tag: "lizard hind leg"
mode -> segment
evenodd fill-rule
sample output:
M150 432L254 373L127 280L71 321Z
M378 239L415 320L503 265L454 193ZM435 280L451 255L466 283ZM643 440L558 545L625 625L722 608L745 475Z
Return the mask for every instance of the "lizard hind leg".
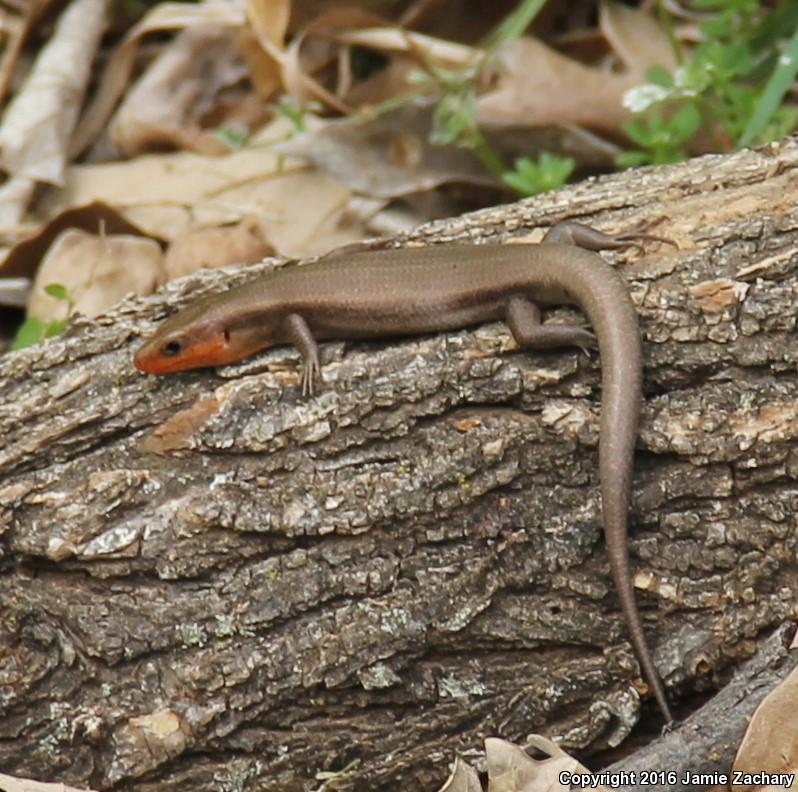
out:
M523 348L546 349L574 346L589 355L589 349L595 347L596 341L594 334L584 327L572 324L542 324L540 310L536 304L523 297L516 296L510 299L506 307L505 321L518 345Z
M643 253L642 241L657 241L678 247L675 242L667 238L646 233L646 227L640 227L617 234L607 234L582 223L574 221L566 221L555 225L550 228L543 239L543 243L553 243L574 245L592 251L625 249L633 246Z

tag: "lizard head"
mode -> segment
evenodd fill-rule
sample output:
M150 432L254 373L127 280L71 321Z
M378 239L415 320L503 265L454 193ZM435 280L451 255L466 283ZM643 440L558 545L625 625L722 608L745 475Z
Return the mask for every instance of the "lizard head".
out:
M156 331L135 353L134 364L140 371L153 374L165 374L192 369L217 366L237 361L259 350L274 345L273 328L265 321L248 323L240 321L240 317L230 317L208 305L205 301L200 301L179 312L165 321Z

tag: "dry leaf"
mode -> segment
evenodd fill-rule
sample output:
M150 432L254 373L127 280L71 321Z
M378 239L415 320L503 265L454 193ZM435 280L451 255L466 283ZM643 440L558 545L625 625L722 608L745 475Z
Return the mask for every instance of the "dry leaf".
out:
M341 114L348 115L351 110L338 98L346 89L341 87L341 75L347 75L349 58L336 51L335 38L337 30L379 25L385 21L379 16L349 6L340 8L332 7L319 14L303 29L296 34L287 48L283 49L257 29L254 30L260 45L279 65L282 84L286 92L303 105L310 99L318 99ZM339 89L334 95L312 76L315 71L337 60L339 67ZM308 39L313 39L315 58L303 57L303 46Z
M599 27L615 53L623 62L627 72L635 77L638 82L644 82L646 72L652 65L659 65L670 70L678 65L670 42L660 23L650 13L613 2L602 2L600 9Z
M167 251L164 262L166 280L170 280L190 273L202 268L221 267L233 264L248 264L256 262L276 252L265 237L260 224L255 217L246 217L237 225L190 230L172 242Z
M48 783L36 781L31 779L17 778L0 773L0 791L5 792L90 792L92 790L80 789L60 783Z
M257 215L263 237L281 254L292 257L308 256L324 253L330 248L361 239L364 235L361 219L357 219L349 210L352 194L350 189L338 180L318 171L300 171L233 186L217 195L217 204L208 203L208 209L216 214L216 207L237 206L242 214ZM199 211L197 218L202 220L203 214Z
M42 258L56 237L63 231L69 228L77 228L93 233L142 235L142 230L126 220L121 215L108 205L97 202L84 205L78 205L56 215L45 224L37 227L33 232L29 231L19 238L7 252L0 265L0 273L3 277L16 276L33 276Z
M69 139L79 112L82 99L90 74L90 67L105 26L106 0L74 0L63 13L50 40L40 53L23 87L16 95L6 111L0 129L0 162L7 173L28 179L60 184L69 146Z
M245 24L245 16L240 2L211 2L207 0L203 4L163 2L151 9L127 34L124 40L113 53L102 75L99 87L90 106L81 119L71 143L72 154L76 155L89 145L104 126L130 79L141 38L148 33L157 31L181 29L195 25L209 24L239 29Z
M211 154L223 154L229 149L222 141L204 127L203 118L212 115L222 90L241 81L246 76L246 69L240 55L235 31L221 26L202 25L194 27L179 34L159 55L129 92L113 118L109 132L114 143L127 157L149 149L171 146Z
M73 166L67 171L65 189L48 193L40 200L39 211L43 217L55 216L69 206L97 201L114 206L124 218L150 236L171 241L191 230L238 223L246 216L258 216L262 237L284 255L313 255L364 236L363 220L348 211L352 193L346 185L322 173L299 170L299 165L285 162L266 142L286 133L287 121L281 120L252 138L248 147L221 157L209 157L183 152L166 155L148 155L124 162Z
M733 764L731 781L735 792L740 792L772 786L784 790L789 789L798 790L798 720L795 716L796 701L798 701L798 669L794 669L785 680L766 696L755 712L740 746ZM742 774L741 778L735 778L736 773Z
M246 12L249 26L241 31L240 46L242 54L248 66L251 80L259 95L264 99L268 99L282 87L281 63L260 45L258 41L267 41L278 51L283 51L291 15L291 0L246 0Z
M529 739L528 747L533 747L549 757L540 761L530 756L521 748L507 741L494 738L485 739L485 743L489 780L489 792L570 792L571 784L561 782L562 774L587 775L591 772L549 740L539 735L532 735ZM607 791L605 787L599 785L591 788Z
M477 772L458 757L455 760L453 771L447 780L437 792L482 792L482 787Z
M25 177L10 177L0 187L0 228L7 230L13 229L21 224L23 216L29 204L36 187L35 181Z
M639 81L634 76L610 74L584 65L551 49L536 39L525 37L503 45L495 51L501 67L497 87L477 100L478 122L489 127L508 124L542 125L575 124L609 132L617 132L628 115L621 102L624 93Z
M291 0L246 0L246 16L253 33L257 38L269 41L278 46L282 46L287 32L291 16Z
M486 738L485 747L488 781L488 792L570 792L571 788L587 788L608 792L608 788L600 783L601 777L595 775L551 741L539 735L530 735L526 746L544 754L547 758L539 760L532 757L522 748L508 741L496 738ZM470 767L458 759L453 772L438 792L479 792L482 788L477 775ZM569 781L573 778L573 787Z
M344 31L336 34L335 39L344 43L361 46L383 52L404 53L413 55L423 63L441 67L461 69L470 65L475 59L483 57L482 51L469 46L394 27L370 27L365 29Z
M56 0L26 0L17 4L17 9L22 16L18 17L13 14L11 9L4 6L0 28L3 34L2 51L2 59L0 63L0 103L4 103L25 42L34 25L49 7L55 4Z
M328 122L317 129L296 136L275 146L275 150L285 154L307 158L320 168L334 175L362 194L387 198L428 190L447 182L458 181L494 186L495 180L470 152L456 147L435 145L429 142L432 108L412 103L372 119L356 118Z
M66 288L76 311L91 317L98 315L129 293L148 294L154 290L161 267L162 253L159 244L147 238L126 236L99 237L79 230L69 229L58 236L42 261L36 277L27 314L43 320L66 317L68 307L65 301L57 300L44 292L44 286L57 282Z
M413 71L418 69L418 64L411 57L402 55L393 55L385 66L365 79L354 82L345 96L346 101L353 107L376 107L386 102L394 103L402 97L406 96L410 99L417 94L418 88L409 82L408 75Z
M245 212L233 205L227 206L217 198L226 188L272 177L280 171L290 173L290 168L280 163L277 155L262 146L254 145L218 158L183 152L165 155L145 155L130 161L74 166L66 171L64 188L57 192L53 191L44 196L38 207L40 214L46 217L56 214L71 206L99 201L111 205L129 218L131 208L151 207L155 209L146 228L147 232L160 238L172 239L182 233L195 221L194 210L201 211L206 203L216 206L216 216L212 219L206 211L205 224L217 224L236 221L256 207L247 207Z

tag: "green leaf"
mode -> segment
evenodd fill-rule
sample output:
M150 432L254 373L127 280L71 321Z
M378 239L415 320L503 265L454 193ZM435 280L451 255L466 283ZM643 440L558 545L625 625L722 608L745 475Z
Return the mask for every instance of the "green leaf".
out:
M622 152L615 157L615 161L618 166L622 168L636 167L652 163L651 162L651 158L645 151L627 151L626 152Z
M483 45L488 48L494 47L502 42L519 38L523 34L545 4L546 0L521 0L513 11L508 14L494 29L486 38Z
M674 84L673 76L669 70L659 65L655 65L646 70L646 79L650 82L663 88L668 89L673 88Z
M575 167L575 161L571 158L554 155L548 152L541 152L536 162L528 157L520 157L514 162L515 170L502 173L502 181L513 189L523 195L535 195L561 186L565 183Z
M633 120L629 120L622 125L623 130L632 141L642 147L647 147L652 141L652 135L648 125L640 121Z
M733 31L731 20L724 16L712 18L702 21L699 26L701 31L707 39L727 39L732 35Z
M435 144L446 145L457 142L468 147L470 133L476 128L474 95L469 89L444 95L434 110L432 139Z
M249 136L249 130L242 126L229 124L216 128L213 132L214 137L222 142L226 147L232 151L237 151L243 148L246 143Z
M670 120L671 126L675 133L675 137L679 144L686 143L693 135L697 130L701 121L700 113L694 103L689 102L682 105L674 114Z
M12 352L35 344L42 340L45 336L45 331L44 324L41 320L31 317L25 319L18 329L12 342L9 348Z
M44 325L44 338L49 338L60 334L66 327L68 323L68 319L57 319L55 320L51 320Z
M413 85L427 84L432 80L432 76L427 72L418 68L413 68L406 73L405 78L408 84Z
M798 29L793 34L787 47L781 56L762 93L745 129L738 142L741 147L748 146L761 133L773 116L792 83L798 73Z
M44 286L44 291L52 297L58 300L66 301L70 300L67 288L61 284L57 283L51 283Z
M286 118L294 127L297 132L302 132L306 129L304 117L309 112L320 112L321 106L318 102L312 101L303 106L299 105L293 97L286 95L282 95L278 101L276 107L277 112Z

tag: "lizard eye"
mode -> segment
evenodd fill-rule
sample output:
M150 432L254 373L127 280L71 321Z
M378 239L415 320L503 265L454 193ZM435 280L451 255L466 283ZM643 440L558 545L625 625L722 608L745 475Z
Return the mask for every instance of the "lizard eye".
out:
M182 350L182 344L178 339L173 339L163 344L160 350L161 354L167 357L176 357Z

